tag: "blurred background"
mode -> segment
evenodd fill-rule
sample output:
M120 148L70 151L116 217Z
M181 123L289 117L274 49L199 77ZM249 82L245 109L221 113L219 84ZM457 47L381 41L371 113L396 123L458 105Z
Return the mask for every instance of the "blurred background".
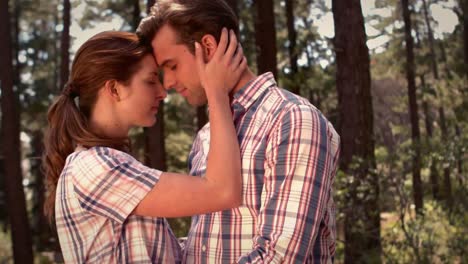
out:
M323 112L339 131L342 141L340 168L334 183L334 197L337 204L338 238L335 263L468 263L468 198L467 194L468 94L468 0L228 0L240 19L241 39L251 68L259 72L272 71L281 86L308 99ZM60 263L60 250L54 232L41 212L46 190L40 162L47 109L67 81L71 61L78 47L92 35L105 30L134 31L155 0L47 0L1 0L0 11L1 128L0 181L0 263ZM162 170L187 172L187 157L195 134L207 121L206 108L192 108L178 94L170 93L158 113L158 122L153 128L132 130L133 155L148 165ZM185 237L190 224L190 218L169 219L177 236Z

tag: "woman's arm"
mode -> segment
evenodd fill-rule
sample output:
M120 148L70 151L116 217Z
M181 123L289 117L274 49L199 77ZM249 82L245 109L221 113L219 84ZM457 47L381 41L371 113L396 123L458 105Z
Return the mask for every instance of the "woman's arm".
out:
M227 30L223 30L219 44L213 57L208 63L204 63L200 46L196 43L196 55L198 72L202 85L205 89L209 104L210 134L210 146L205 177L196 177L188 175L169 173L163 173L155 186L138 205L133 213L139 215L165 217L177 217L212 212L239 206L242 198L242 184L240 154L236 131L233 122L229 99L229 93L246 67L246 61L240 46L238 47L235 35L231 32L229 47L227 37Z

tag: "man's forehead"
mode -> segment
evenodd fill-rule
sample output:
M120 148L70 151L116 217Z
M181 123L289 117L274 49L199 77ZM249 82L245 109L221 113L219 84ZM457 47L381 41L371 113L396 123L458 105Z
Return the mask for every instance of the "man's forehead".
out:
M156 35L153 39L151 43L153 51L153 54L156 60L157 65L160 66L167 60L169 56L173 56L174 50L176 48L177 44L170 34L170 32L165 31L162 29Z

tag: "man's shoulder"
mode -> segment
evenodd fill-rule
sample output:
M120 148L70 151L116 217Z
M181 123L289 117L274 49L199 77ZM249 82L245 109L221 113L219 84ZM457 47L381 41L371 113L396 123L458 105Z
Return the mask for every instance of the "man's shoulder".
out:
M301 113L299 112L317 114L322 118L326 119L320 110L311 104L309 100L305 98L295 94L285 89L276 86L270 88L263 101L262 104L266 104L266 105L274 103L276 111L275 116L280 117L292 112Z

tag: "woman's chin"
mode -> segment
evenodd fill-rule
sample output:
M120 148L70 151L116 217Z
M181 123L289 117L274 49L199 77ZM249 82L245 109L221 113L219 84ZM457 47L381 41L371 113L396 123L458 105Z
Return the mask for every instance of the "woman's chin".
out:
M147 127L151 127L155 125L156 121L156 116L152 117L151 117L145 120L142 120L136 124L135 123L135 127L142 127L146 128Z

